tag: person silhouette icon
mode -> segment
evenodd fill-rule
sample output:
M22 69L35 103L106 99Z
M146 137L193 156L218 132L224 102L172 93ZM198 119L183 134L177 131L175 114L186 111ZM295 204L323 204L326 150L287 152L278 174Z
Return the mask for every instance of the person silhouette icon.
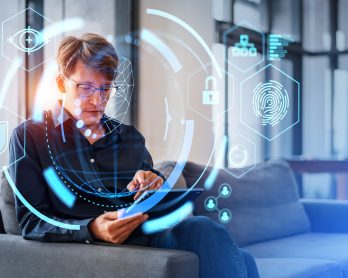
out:
M231 189L230 185L226 184L222 184L219 189L219 194L220 192L221 197L226 198L230 196L231 194L232 189Z
M230 222L231 218L231 212L227 209L225 209L221 211L220 214L220 218L219 216L220 222L222 222L224 224L225 224L229 222Z
M205 206L208 211L212 211L216 209L217 206L217 202L215 198L213 197L208 197L205 202Z
M215 208L215 204L213 200L214 199L209 199L207 206L210 210L211 209Z
M228 195L229 193L229 188L228 190L227 186L223 186L223 189L221 193L223 195Z
M221 220L225 222L229 220L229 216L227 212L225 211L222 213Z

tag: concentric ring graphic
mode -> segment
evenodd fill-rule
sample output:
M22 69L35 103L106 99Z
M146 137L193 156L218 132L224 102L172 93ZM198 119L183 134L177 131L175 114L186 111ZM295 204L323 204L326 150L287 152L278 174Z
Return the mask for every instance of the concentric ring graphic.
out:
M240 144L233 145L229 153L228 159L232 167L239 168L244 167L248 160L248 152L245 146L244 146Z
M279 123L286 115L288 111L289 107L289 97L287 91L282 84L271 79L268 83L260 83L254 88L253 93L253 107L254 115L261 120L262 125L264 126L268 125L273 126Z

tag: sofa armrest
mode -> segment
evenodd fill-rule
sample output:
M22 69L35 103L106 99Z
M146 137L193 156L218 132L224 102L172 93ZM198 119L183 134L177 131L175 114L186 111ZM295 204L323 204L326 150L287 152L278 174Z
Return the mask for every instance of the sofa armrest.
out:
M306 212L310 220L311 224L311 228L312 232L338 233L348 233L348 201L328 200L322 200L304 199L299 200L304 206Z
M184 251L130 246L120 246L101 244L56 243L43 243L29 240L25 240L20 236L0 234L0 277L62 277L113 277L126 278L145 277L160 278L198 277L199 265L198 256L193 253Z

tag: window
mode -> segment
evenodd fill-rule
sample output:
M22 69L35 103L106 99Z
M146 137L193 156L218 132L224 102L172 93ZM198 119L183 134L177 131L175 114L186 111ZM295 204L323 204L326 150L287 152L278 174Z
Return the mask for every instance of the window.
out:
M250 23L268 35L272 33L286 34L291 36L293 41L287 48L288 52L285 58L273 64L286 72L301 83L301 123L270 142L266 140L259 140L259 136L244 130L236 119L235 114L228 116L228 125L235 128L229 129L226 135L230 136L236 132L244 132L257 143L261 160L265 160L277 157L301 159L300 155L309 158L334 160L348 157L348 114L347 110L348 100L348 67L347 36L348 30L347 25L348 0L298 0L294 1L280 0L267 1L257 0L232 0L233 16L231 23L216 22L218 42L223 43L222 36L225 30L244 20ZM303 197L334 198L348 198L347 190L348 186L347 179L335 174L317 174L303 175L301 190ZM237 86L240 81L252 74L256 67L246 74L235 72ZM288 112L295 114L294 108ZM239 90L236 90L235 95L239 95ZM263 66L270 62L266 61Z

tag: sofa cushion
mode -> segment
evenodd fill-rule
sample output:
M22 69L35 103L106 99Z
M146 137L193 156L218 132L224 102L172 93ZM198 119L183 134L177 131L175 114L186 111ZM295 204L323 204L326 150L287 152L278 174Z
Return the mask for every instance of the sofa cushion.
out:
M15 201L12 189L11 189L5 176L3 175L1 176L0 193L0 211L1 211L4 228L4 231L9 234L17 235L21 235L19 228L18 220L17 220L15 208Z
M256 263L259 271L260 277L275 277L275 272L277 278L292 278L296 277L307 278L341 278L345 277L342 269L336 262L328 260L318 259L285 258L257 258Z
M93 244L51 243L44 243L30 240L26 240L21 237L12 235L0 235L0 277L9 277L13 278L24 277L46 278L47 277L54 278L69 277L92 278L96 277L101 278L107 277L128 278L148 277L155 278L196 278L199 274L199 259L197 255L191 252L178 250L142 247L99 243Z
M236 178L225 170L221 169L218 174L214 182L211 190L205 192L199 197L195 203L195 207L194 214L207 216L217 221L219 220L219 211L225 208L229 209L232 215L231 221L225 224L238 244L244 246L249 244L311 231L310 230L310 223L302 205L299 200L297 185L293 174L289 166L285 161L279 160L275 160L260 164L240 178ZM203 172L203 166L188 162L184 169L183 174L188 185L194 185L198 176ZM232 194L226 198L221 197L219 193L219 188L223 183L227 183L232 188ZM212 211L207 211L204 204L209 196L215 197L218 204L216 209ZM197 185L199 187L204 187L204 183L213 169L209 167ZM238 169L241 174L247 169Z
M348 258L347 254L348 246L348 234L322 233L307 233L303 234L256 244L251 245L244 247L249 252L256 257L261 258L292 258L315 259L322 259L334 261L339 264L345 273L345 277L348 277Z

